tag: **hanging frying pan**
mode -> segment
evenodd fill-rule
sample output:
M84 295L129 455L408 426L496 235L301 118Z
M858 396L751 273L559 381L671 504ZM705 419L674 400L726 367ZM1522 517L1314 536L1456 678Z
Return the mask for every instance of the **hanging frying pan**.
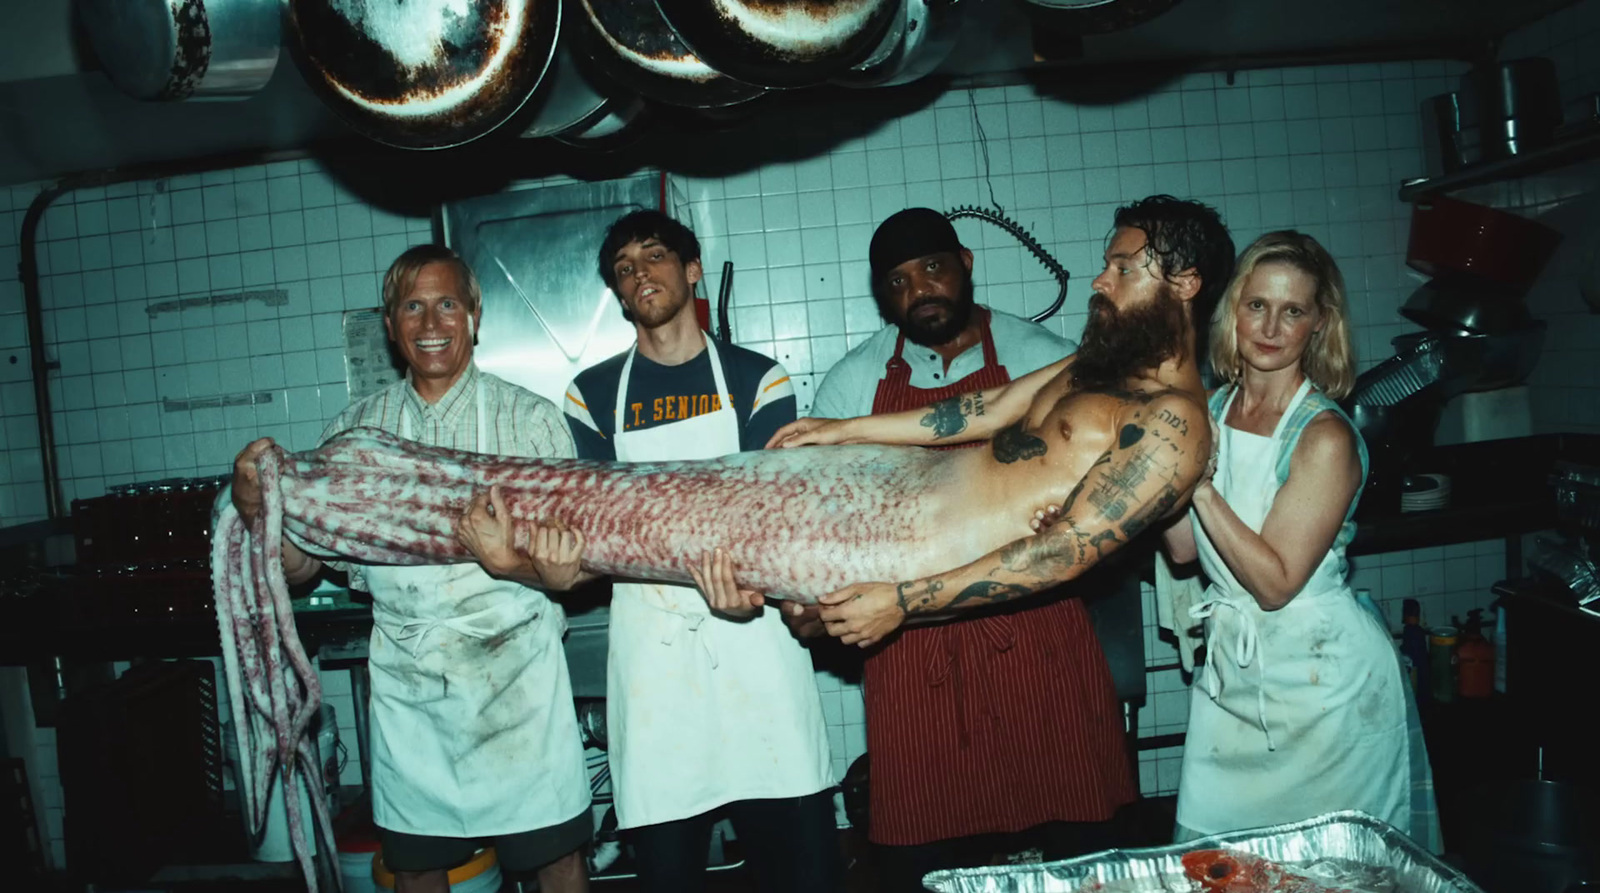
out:
M456 146L481 137L510 119L533 95L550 63L559 33L560 0L286 0L291 49L308 83L341 119L366 137L401 148L430 149Z
M743 82L779 89L804 87L822 83L846 72L872 55L898 14L901 0L657 0L657 5L673 29L694 54L720 72Z
M949 55L959 36L963 8L959 0L902 0L900 14L895 18L877 50L865 61L834 80L837 84L853 87L895 86L912 82L934 71Z
M266 84L275 69L282 40L281 0L76 0L76 15L109 79L123 92L140 100L233 99L249 97Z
M711 67L691 52L664 18L655 0L569 0L574 13L568 37L579 49L578 58L602 72L604 76L648 98L670 105L692 108L720 108L747 102L768 92L766 88L737 81Z

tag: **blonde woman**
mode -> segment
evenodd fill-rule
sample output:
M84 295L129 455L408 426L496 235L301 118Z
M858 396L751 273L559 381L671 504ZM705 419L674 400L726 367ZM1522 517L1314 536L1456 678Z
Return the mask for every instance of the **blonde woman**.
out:
M1355 379L1343 279L1331 256L1312 238L1295 231L1269 232L1245 250L1213 317L1210 349L1213 368L1224 382L1209 400L1218 445L1211 476L1194 493L1188 522L1169 527L1165 540L1175 562L1199 560L1211 586L1192 616L1205 622L1207 657L1193 687L1177 808L1178 840L1298 820L1341 809L1361 809L1411 834L1412 808L1406 693L1391 638L1375 613L1360 605L1347 583L1345 548L1355 533L1352 517L1366 473L1366 453L1356 430L1334 401L1348 394Z

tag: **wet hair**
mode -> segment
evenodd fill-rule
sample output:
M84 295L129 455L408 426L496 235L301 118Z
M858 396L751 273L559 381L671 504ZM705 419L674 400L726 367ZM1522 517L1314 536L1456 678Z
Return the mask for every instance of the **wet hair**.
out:
M603 281L615 293L617 284L614 268L617 252L631 243L654 239L676 254L683 265L700 260L701 249L697 237L688 227L660 211L652 209L644 209L621 216L609 228L598 253L598 268Z
M1209 320L1212 309L1229 282L1234 266L1235 248L1229 233L1216 209L1197 201L1179 199L1169 195L1157 194L1118 208L1114 218L1114 226L1138 229L1145 234L1147 254L1158 264L1161 277L1169 281L1182 272L1192 269L1200 276L1201 285L1192 302L1192 321Z
M386 317L391 316L395 308L411 291L422 269L430 264L440 262L454 264L464 284L465 292L461 297L470 315L476 313L481 305L481 289L479 281L470 267L454 250L438 244L419 244L404 251L390 266L384 277L382 287L383 310Z
M1355 384L1355 360L1350 334L1344 278L1332 256L1313 237L1296 231L1285 230L1266 233L1246 248L1238 260L1236 271L1212 317L1210 340L1211 367L1221 380L1234 383L1243 375L1243 361L1237 345L1237 309L1247 278L1265 264L1283 264L1306 273L1314 282L1313 301L1322 320L1322 327L1311 335L1300 361L1301 370L1311 382L1335 400L1346 397Z

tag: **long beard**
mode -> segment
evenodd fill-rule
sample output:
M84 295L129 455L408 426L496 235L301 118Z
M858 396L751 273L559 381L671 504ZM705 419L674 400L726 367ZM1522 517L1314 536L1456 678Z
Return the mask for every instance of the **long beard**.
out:
M971 319L974 306L974 285L969 275L964 283L960 297L954 301L943 298L926 298L911 305L899 322L899 327L906 338L915 344L930 348L949 343L958 337L967 327ZM930 304L944 308L945 312L930 319L920 320L916 318L916 310Z
M1075 388L1088 390L1120 387L1137 374L1155 369L1167 360L1185 354L1186 306L1172 295L1170 288L1164 285L1154 299L1140 306L1119 311L1104 295L1094 294L1089 303L1090 314L1071 368Z

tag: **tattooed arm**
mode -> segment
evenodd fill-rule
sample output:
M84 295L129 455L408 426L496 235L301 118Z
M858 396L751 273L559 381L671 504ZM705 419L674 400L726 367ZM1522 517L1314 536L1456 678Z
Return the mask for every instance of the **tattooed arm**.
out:
M1190 399L1170 394L1126 412L1113 445L1101 455L1064 503L1059 520L1047 529L1011 543L967 565L941 574L904 582L858 584L823 597L821 616L831 634L864 646L874 644L910 618L950 614L1029 596L1077 577L1172 512L1189 495L1200 475L1210 448L1204 408Z
M767 444L767 448L823 444L869 443L928 445L953 444L988 439L1000 430L1024 417L1039 390L1068 366L1069 357L998 387L958 395L915 410L838 420L802 418L779 429Z

